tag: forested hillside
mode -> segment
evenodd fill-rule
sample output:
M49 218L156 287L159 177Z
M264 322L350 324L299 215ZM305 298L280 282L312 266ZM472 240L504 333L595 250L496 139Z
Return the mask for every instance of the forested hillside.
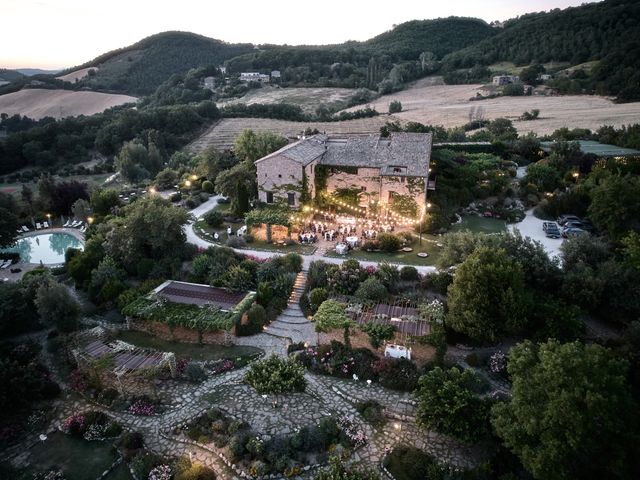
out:
M80 82L80 86L87 86L93 89L123 92L135 95L147 95L154 92L156 88L174 74L184 73L193 68L208 65L220 65L227 59L249 52L253 47L249 44L230 44L217 40L186 32L164 32L144 39L128 47L106 53L87 63L64 72L65 73L81 68L96 67L95 75L88 76Z
M281 71L283 84L376 88L381 81L390 77L394 85L432 72L440 58L447 54L492 36L497 31L481 20L451 17L445 19L414 21L404 23L387 32L365 42L349 42L337 45L321 46L298 46L292 47L266 46L261 50L238 57L226 62L230 72L277 69ZM395 65L398 71L392 73Z
M501 33L444 57L443 69L470 68L477 64L488 65L503 61L510 61L523 66L533 63L566 62L575 65L590 61L602 61L593 70L591 78L587 78L581 73L575 78L574 91L593 90L599 93L617 95L623 100L640 98L640 72L637 61L640 56L640 2L624 0L608 0L603 2L587 4L563 10L556 9L548 13L533 13L508 21Z

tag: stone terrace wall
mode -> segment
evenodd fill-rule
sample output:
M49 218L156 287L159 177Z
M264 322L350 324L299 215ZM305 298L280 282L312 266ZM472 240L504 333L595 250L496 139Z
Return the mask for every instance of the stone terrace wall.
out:
M201 337L198 331L181 327L170 328L167 324L155 321L133 320L128 321L129 329L149 333L165 340L187 343L200 343L216 345L227 345L232 342L232 336L221 331L215 332L202 332Z

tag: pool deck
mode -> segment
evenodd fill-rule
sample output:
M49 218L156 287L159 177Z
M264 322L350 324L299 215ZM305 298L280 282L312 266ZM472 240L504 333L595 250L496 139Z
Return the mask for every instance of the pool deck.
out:
M33 270L41 266L40 263L29 263L21 261L12 265L8 268L0 271L0 281L19 281L26 272ZM45 234L62 233L69 234L84 244L85 240L84 236L78 229L70 228L55 227L57 228L52 228L28 231L18 236L18 240L24 238ZM15 273L11 273L10 268L20 268L22 272ZM50 267L58 266L62 264L51 264L45 266Z

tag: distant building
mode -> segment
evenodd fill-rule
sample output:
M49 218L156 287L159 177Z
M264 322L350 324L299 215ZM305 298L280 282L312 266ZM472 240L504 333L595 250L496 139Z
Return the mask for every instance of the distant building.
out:
M271 78L274 79L280 79L281 77L281 72L278 70L273 70L271 73Z
M204 89L206 89L213 90L215 87L215 79L213 76L209 76L204 78Z
M551 74L541 74L538 76L538 80L545 81L553 80L551 79L553 78Z
M224 66L219 66L218 68L223 75L226 74L226 67Z
M493 85L500 86L519 83L521 81L520 80L519 76L515 75L496 75L498 76L494 76L492 81Z
M249 82L254 81L252 82L269 83L270 81L270 75L264 74L257 72L244 72L240 74L240 81L245 82Z

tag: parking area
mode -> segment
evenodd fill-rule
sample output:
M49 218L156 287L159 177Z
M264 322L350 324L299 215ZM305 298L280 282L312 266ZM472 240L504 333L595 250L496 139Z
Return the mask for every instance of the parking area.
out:
M563 241L563 238L557 239L547 238L542 228L543 220L536 218L533 214L533 210L527 210L525 219L522 222L510 225L508 227L510 231L519 230L522 235L524 236L540 242L544 247L550 257L556 256L560 257L560 247Z

